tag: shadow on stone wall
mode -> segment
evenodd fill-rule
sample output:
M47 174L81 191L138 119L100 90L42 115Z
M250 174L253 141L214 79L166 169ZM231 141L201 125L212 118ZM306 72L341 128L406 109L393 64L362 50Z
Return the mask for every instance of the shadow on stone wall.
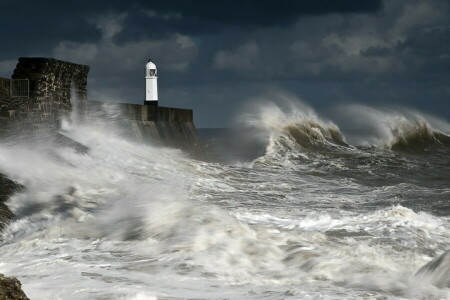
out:
M40 131L50 131L58 129L62 119L69 117L72 109L71 97L75 96L78 100L80 107L79 111L84 112L86 108L87 92L87 78L89 70L88 66L71 63L50 58L30 58L20 57L12 77L13 80L24 79L29 79L29 97L13 97L7 92L4 84L8 79L0 80L0 137L13 136L23 132Z

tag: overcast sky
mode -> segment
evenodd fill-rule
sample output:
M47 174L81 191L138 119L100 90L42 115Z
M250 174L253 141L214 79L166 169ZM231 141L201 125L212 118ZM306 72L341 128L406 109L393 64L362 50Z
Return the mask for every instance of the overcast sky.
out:
M289 94L301 99L320 112L343 103L358 103L376 107L390 105L412 108L450 120L450 1L442 0L341 0L295 0L289 1L241 0L211 1L207 0L121 1L102 0L54 1L47 0L33 1L0 0L0 77L10 77L19 56L34 56L51 57L91 66L88 85L89 97L94 100L141 103L144 98L144 67L148 58L152 58L158 67L160 106L193 108L197 127L225 127L241 107L251 99L277 100L276 94Z

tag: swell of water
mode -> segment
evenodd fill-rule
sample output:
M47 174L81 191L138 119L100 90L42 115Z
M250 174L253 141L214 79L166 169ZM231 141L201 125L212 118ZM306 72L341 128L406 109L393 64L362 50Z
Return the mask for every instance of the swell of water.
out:
M436 286L441 287L450 287L450 251L446 251L441 255L431 261L421 268L415 275L417 280L424 281L424 280Z
M399 170L427 175L421 161L376 149L363 150L348 145L335 123L321 120L310 108L284 110L270 105L247 119L268 142L266 155L250 163L229 164L209 163L192 160L177 150L142 145L131 142L115 130L113 125L96 119L87 124L66 123L64 133L90 149L84 155L66 145L24 142L0 145L0 171L25 186L25 190L13 196L8 204L17 216L2 234L0 272L19 277L31 299L128 299L187 298L208 299L222 297L236 299L294 299L310 297L336 299L377 297L439 299L450 297L448 253L428 263L433 258L448 250L450 241L450 214L436 215L433 209L442 211L449 194L448 186L437 178L425 183L418 180L406 182ZM422 198L433 201L435 206L427 210ZM379 172L384 181L376 181ZM395 170L388 169L393 164L398 164Z
M291 100L286 102L281 106L270 102L259 105L252 109L252 113L247 113L242 116L244 124L260 130L262 136L268 137L266 153L270 154L294 151L302 152L315 151L340 151L352 148L347 142L343 134L337 125L330 121L323 121L312 109L301 102ZM385 111L363 106L350 105L345 107L341 107L340 112L344 111L345 119L356 128L366 128L356 140L352 138L356 146L360 145L369 146L397 151L418 153L438 148L450 148L450 136L438 129L433 128L423 115L417 112L403 111ZM450 125L444 121L428 116L431 122L438 124L439 127L450 131Z
M338 110L340 117L345 125L354 128L361 128L364 130L351 140L357 145L373 145L381 148L390 149L398 151L422 151L432 147L441 146L449 147L450 143L450 138L448 134L450 131L450 123L432 116L409 110L403 109L376 109L371 107L360 105L347 105L339 108Z
M285 101L283 106L270 102L256 105L250 109L251 112L243 114L240 118L242 124L258 130L261 137L266 139L266 154L272 154L276 155L288 152L319 151L330 151L344 147L345 148L349 147L338 127L332 122L323 120L309 107L302 102Z

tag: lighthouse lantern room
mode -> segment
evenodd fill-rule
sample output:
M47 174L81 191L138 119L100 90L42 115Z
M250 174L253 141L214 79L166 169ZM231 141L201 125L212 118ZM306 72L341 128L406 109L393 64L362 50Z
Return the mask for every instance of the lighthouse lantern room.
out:
M146 93L145 104L148 105L153 105L157 106L158 104L158 100L157 79L157 69L155 64L149 59L146 65Z

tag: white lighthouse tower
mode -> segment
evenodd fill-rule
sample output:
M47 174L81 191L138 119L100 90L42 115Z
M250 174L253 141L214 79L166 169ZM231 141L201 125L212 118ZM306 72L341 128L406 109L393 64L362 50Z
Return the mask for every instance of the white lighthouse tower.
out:
M158 99L157 78L157 69L155 64L149 59L146 65L146 93L145 104L148 105L153 105L157 106L158 104Z

